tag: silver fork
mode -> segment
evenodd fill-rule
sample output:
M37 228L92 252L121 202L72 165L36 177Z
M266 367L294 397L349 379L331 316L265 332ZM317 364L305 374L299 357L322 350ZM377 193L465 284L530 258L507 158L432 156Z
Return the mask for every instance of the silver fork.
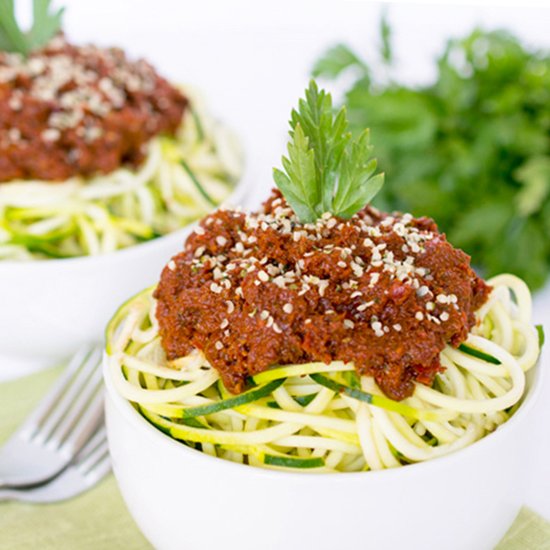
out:
M105 428L103 425L86 444L70 465L51 481L43 485L26 489L0 489L0 501L9 500L15 500L32 503L50 503L65 500L81 494L95 485L108 474L111 469Z
M99 347L86 347L77 352L58 381L20 428L16 431L0 450L0 487L22 487L40 484L52 478L68 465L102 422L103 394L101 374L101 351Z

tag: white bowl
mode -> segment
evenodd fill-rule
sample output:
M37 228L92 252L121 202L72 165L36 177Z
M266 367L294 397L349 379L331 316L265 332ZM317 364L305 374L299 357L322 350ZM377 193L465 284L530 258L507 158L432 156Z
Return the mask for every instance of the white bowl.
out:
M491 550L511 524L523 502L529 447L532 404L541 385L538 366L530 377L528 395L515 415L494 433L467 448L431 461L386 471L339 474L290 473L250 467L209 456L175 441L151 425L124 399L118 395L110 379L109 370L105 359L104 374L107 388L106 417L113 468L126 504L143 533L157 550L249 550L360 549L393 550L400 547L409 550Z
M60 362L71 354L82 344L101 340L106 323L121 303L141 290L158 281L162 268L171 256L181 250L185 239L196 224L192 224L170 234L138 245L100 256L20 262L16 261L0 261L0 378L19 375ZM225 203L235 205L242 202L250 180L246 172Z

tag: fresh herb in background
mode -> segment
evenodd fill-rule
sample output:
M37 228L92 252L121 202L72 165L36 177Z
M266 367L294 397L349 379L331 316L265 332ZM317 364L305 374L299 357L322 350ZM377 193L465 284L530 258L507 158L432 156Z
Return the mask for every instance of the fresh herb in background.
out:
M33 21L29 30L25 33L19 25L16 18L14 0L0 0L0 50L19 53L27 56L34 50L38 49L43 46L54 36L61 30L61 21L64 9L51 10L51 0L33 0Z
M352 131L358 132L368 125L371 129L379 163L387 176L386 184L374 203L382 208L402 210L433 217L447 234L450 241L470 253L474 262L489 276L503 272L511 272L521 277L534 289L542 286L550 273L550 54L526 50L512 35L504 31L485 32L477 29L464 39L449 41L437 63L438 73L435 83L422 87L408 87L391 78L392 56L389 26L383 18L381 29L380 61L385 79L374 79L371 67L345 45L334 46L315 64L314 75L336 80L343 72L356 76L345 97Z
M345 108L341 108L335 116L333 110L331 96L323 90L319 90L315 82L311 81L304 98L300 100L298 109L291 112L290 129L291 140L288 145L288 157L283 157L282 162L284 170L274 169L274 180L297 215L303 223L312 222L327 212L343 218L348 218L364 207L383 186L383 174L374 175L377 164L376 160L371 158L372 147L369 143L369 131L363 129L356 139L352 139L346 114Z

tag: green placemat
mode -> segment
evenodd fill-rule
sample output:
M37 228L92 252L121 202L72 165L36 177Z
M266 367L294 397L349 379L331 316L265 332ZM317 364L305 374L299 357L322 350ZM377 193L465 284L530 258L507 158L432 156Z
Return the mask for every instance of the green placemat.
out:
M526 508L523 508L516 519L495 550L550 550L550 523L534 512Z
M98 550L120 549L125 550L149 550L151 546L140 533L128 512L120 495L112 474L92 490L70 501L49 505L31 505L16 503L0 503L0 549L5 550ZM52 369L18 380L0 384L0 445L32 409L59 373L59 369ZM550 550L550 524L533 512L524 508L495 550Z
M17 503L0 503L0 549L5 550L108 550L112 549L131 550L150 550L151 546L141 534L127 510L119 492L114 478L111 474L92 490L70 501L48 505L33 505ZM23 420L57 376L60 369L53 369L21 379L0 384L0 443L4 441Z

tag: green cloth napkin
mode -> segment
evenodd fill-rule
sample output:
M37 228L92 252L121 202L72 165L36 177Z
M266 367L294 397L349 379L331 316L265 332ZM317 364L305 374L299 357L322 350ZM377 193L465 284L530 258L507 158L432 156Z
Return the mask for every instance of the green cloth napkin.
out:
M116 550L149 550L151 546L140 533L128 512L118 490L112 474L92 490L70 501L49 505L31 505L16 503L0 503L0 549L5 550L22 550L39 548L43 550ZM0 384L0 445L23 420L58 374L60 369L52 369L21 379ZM550 550L550 524L533 512L524 508L495 550Z
M526 508L523 508L516 519L495 550L550 550L550 523L534 512Z

